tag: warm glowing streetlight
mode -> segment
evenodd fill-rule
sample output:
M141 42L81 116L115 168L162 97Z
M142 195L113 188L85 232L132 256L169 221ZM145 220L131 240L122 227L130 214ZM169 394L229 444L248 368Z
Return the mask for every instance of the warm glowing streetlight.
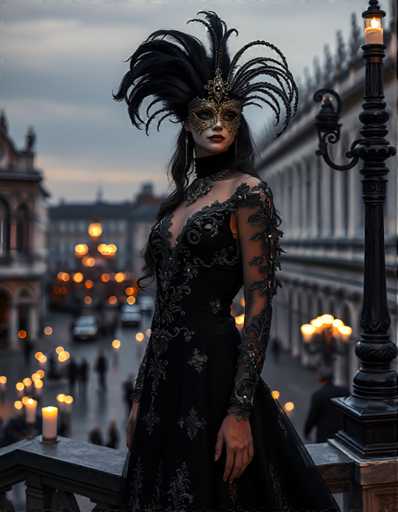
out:
M381 15L370 14L370 16L364 18L364 30L365 44L384 44L383 26L382 19Z
M78 243L80 244L75 244L74 248L74 252L77 257L82 257L86 255L88 253L89 249L87 244L85 243Z
M102 226L101 223L97 222L93 223L90 223L88 227L88 233L91 238L97 238L101 236L103 232Z

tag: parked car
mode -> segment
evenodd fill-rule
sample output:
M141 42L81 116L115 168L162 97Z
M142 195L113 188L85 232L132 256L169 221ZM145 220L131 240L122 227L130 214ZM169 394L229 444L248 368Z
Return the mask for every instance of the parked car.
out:
M142 318L142 314L141 309L139 304L124 304L121 309L120 320L122 326L132 325L133 326L140 326Z
M78 340L78 339L82 340L97 339L99 332L99 328L98 321L95 315L91 314L89 315L83 315L77 318L74 322L72 326L72 335L73 339Z
M154 307L154 301L152 297L148 295L141 295L143 296L139 296L139 304L142 312L145 313L152 314Z

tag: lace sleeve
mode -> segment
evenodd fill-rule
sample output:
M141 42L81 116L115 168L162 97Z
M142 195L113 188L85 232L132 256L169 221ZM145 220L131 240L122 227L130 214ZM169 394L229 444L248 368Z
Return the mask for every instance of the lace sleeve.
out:
M144 377L146 364L147 363L149 342L146 347L144 355L140 364L137 376L135 380L134 390L131 396L133 400L140 401L141 394L143 386Z
M279 243L279 238L283 236L283 232L278 229L281 220L274 206L272 191L265 182L255 177L251 177L238 187L243 191L238 194L236 213L242 260L245 307L244 325L242 331L233 389L227 413L247 418L250 414L254 403L255 390L263 368L271 324L272 312L272 296L276 294L277 288L281 283L276 278L276 269L280 267L279 254L284 252Z

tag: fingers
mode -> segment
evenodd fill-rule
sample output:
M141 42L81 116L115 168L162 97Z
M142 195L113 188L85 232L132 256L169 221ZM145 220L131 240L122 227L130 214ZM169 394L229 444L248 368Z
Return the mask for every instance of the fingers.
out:
M132 444L132 440L134 435L136 422L133 420L129 420L128 422L126 434L126 444L129 450L131 451Z
M244 453L246 452L239 450L235 455L234 466L233 466L229 480L231 482L236 478L238 477L241 472L244 468L244 461L245 457Z
M227 453L225 469L223 477L224 481L227 481L230 477L231 472L233 468L235 456L235 452L231 449L227 447Z
M254 451L252 442L245 450L235 451L235 455L234 462L231 472L229 480L231 481L240 477L250 463L254 455Z
M251 458L249 454L249 449L246 449L242 454L242 465L236 477L236 478L240 478L240 477L250 463L251 462Z
M218 432L215 450L215 461L217 461L221 454L224 440L223 437L221 430Z

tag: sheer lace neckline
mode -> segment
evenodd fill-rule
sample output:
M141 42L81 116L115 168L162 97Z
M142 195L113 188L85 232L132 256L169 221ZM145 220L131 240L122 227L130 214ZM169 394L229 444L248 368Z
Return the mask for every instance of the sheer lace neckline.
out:
M197 218L207 212L216 208L223 208L234 203L235 199L239 198L242 193L247 193L251 192L256 194L264 186L266 186L265 182L260 182L252 186L242 181L229 196L224 200L217 199L200 207L195 211L186 217L174 240L173 239L173 234L172 229L175 212L172 212L167 215L165 219L165 238L170 254L175 255L182 241L185 232Z
M204 178L212 175L233 165L235 159L234 150L234 145L232 144L227 151L213 155L208 156L204 157L195 158L195 176L198 178Z

